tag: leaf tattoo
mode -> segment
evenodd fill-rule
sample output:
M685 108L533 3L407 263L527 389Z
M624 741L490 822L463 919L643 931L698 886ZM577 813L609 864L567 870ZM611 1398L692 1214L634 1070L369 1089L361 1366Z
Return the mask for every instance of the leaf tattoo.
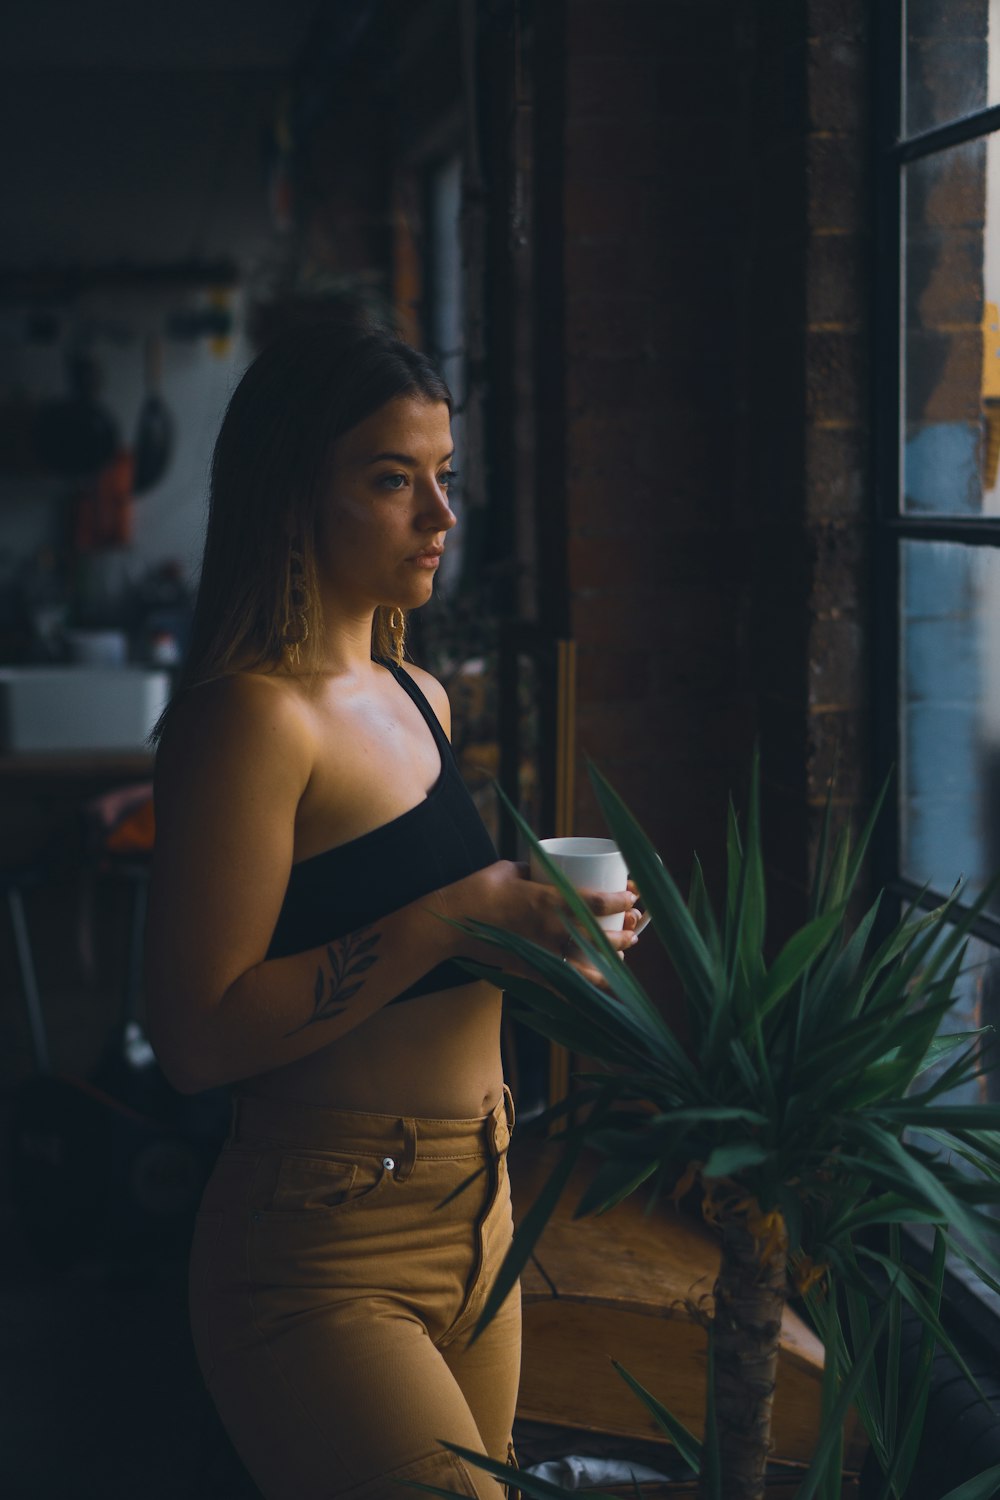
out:
M346 1010L347 1004L363 987L365 980L361 978L378 960L379 954L373 951L381 940L381 933L370 933L370 928L365 928L327 945L326 951L330 972L325 972L322 964L317 968L313 996L313 1013L308 1019L285 1034L290 1037L315 1022L336 1019Z

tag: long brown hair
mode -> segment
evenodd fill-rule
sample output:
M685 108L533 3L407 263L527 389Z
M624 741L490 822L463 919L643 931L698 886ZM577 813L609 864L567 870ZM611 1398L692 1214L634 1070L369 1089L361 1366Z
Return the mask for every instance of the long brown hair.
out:
M189 649L174 696L200 683L243 670L275 669L293 654L300 671L316 669L323 635L316 571L317 514L337 440L388 401L412 394L453 407L448 387L427 358L386 330L321 320L282 331L249 365L230 400L213 452L207 531ZM373 654L402 661L403 628L389 616L402 613L379 606L373 625Z

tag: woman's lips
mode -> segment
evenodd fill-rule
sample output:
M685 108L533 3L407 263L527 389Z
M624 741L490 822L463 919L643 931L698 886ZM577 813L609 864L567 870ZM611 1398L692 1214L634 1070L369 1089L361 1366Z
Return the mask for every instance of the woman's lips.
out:
M424 552L408 560L414 565L422 569L435 570L440 564L442 553L438 551L434 552Z

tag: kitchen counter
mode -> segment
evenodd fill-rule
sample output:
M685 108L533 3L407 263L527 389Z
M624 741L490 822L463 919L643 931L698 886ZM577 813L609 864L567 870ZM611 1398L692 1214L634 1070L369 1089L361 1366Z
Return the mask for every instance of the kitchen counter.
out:
M150 751L89 750L75 751L32 752L16 754L0 753L0 780L21 779L58 779L97 780L103 783L144 779L152 774L154 758Z

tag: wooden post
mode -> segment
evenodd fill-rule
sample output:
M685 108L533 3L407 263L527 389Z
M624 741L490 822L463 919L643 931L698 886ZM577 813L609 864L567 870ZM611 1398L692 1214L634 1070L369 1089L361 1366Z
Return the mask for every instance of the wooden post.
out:
M573 831L575 798L576 644L571 640L560 640L556 642L557 652L556 695L556 810L554 834L558 837L571 836ZM569 1089L570 1056L567 1050L553 1043L550 1047L549 1076L549 1105L553 1104L566 1097Z

